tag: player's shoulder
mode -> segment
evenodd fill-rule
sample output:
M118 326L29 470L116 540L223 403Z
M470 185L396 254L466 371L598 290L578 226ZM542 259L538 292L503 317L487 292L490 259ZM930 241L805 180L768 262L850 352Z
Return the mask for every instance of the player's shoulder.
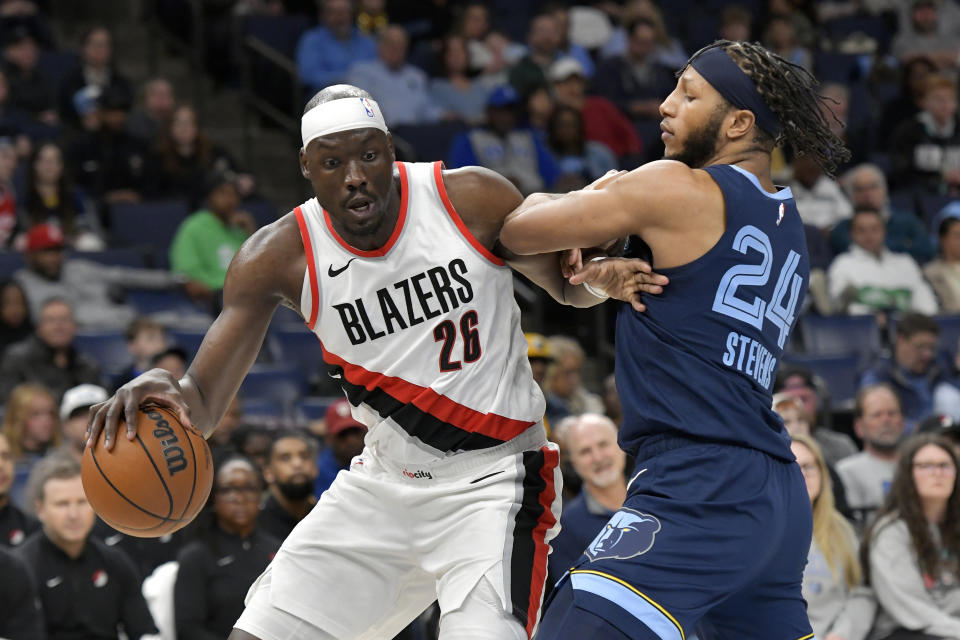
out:
M227 277L227 285L239 283L249 291L254 290L273 293L280 289L286 290L295 284L298 291L305 267L305 253L298 223L292 211L276 221L259 229L245 241L231 263Z
M512 182L498 173L484 167L468 166L450 170L444 169L441 174L445 189L452 204L459 214L466 219L480 217L502 221L504 217L523 201L523 196Z

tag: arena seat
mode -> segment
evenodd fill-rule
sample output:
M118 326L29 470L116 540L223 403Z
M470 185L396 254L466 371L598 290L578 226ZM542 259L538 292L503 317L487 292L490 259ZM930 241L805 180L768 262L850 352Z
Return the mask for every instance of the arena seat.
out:
M175 328L169 331L170 338L173 343L187 352L188 358L188 362L192 361L198 350L206 333L206 329L202 330L194 330Z
M301 325L300 329L290 328L272 328L269 335L277 349L277 360L296 367L307 380L312 379L319 375L323 365L321 343L313 333Z
M179 226L189 213L187 202L180 200L152 201L132 204L128 202L110 205L110 217L112 238L114 247L145 247L150 250L151 266L158 268L169 268L169 248Z
M340 397L314 396L302 398L297 406L299 417L309 421L324 419L328 407L341 398Z
M853 353L857 355L862 364L879 354L882 347L881 334L874 315L854 315L818 316L809 314L802 317L800 321L800 329L805 353L809 355L847 355Z
M203 313L185 294L179 291L169 290L129 289L125 295L125 301L140 313L145 315L167 312L188 315Z
M247 375L241 385L240 392L242 398L249 399L269 399L278 402L285 408L292 408L303 394L305 387L305 380L298 369L285 365L255 365Z
M136 268L142 268L146 267L146 257L142 248L130 247L122 248L107 249L99 251L73 251L69 253L68 259L76 259L87 260L110 266L118 266Z
M391 130L394 137L406 141L415 151L417 161L433 161L447 157L450 149L450 144L457 135L468 128L462 123L458 122L440 122L431 124L415 125L399 125Z
M0 280L5 280L9 278L19 269L25 266L24 255L22 252L12 251L0 251Z
M783 362L808 369L824 380L826 388L829 393L831 404L834 409L844 409L852 407L854 399L858 386L860 369L859 364L859 356L855 354L843 355L816 355L784 354Z
M128 351L124 331L102 331L81 329L77 331L74 341L74 345L77 350L88 355L98 362L103 372L109 375L119 373L131 363L132 357Z
M940 346L950 354L951 360L956 358L958 351L958 342L960 342L960 315L941 315L934 318L940 327Z
M278 419L284 417L285 413L283 404L275 399L265 398L251 398L249 399L241 399L244 417L261 418L273 418Z

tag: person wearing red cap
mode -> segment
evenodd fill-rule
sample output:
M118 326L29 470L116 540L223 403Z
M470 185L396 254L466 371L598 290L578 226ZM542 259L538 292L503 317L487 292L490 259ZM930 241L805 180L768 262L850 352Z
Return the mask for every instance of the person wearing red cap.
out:
M327 490L339 472L348 469L353 458L361 454L363 447L363 440L368 428L352 416L349 402L345 399L340 399L330 406L325 413L326 436L325 441L326 445L318 455L317 464L319 473L314 485L315 496L319 496Z

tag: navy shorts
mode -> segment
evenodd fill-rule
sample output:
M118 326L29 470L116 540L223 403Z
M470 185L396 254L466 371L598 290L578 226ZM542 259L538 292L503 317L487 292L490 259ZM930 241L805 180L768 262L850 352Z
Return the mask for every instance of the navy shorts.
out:
M625 503L587 548L577 563L559 582L550 599L537 638L543 640L601 637L647 640L686 640L699 626L711 640L809 640L813 635L800 589L812 533L811 507L802 475L796 463L783 461L753 449L668 437L642 447Z

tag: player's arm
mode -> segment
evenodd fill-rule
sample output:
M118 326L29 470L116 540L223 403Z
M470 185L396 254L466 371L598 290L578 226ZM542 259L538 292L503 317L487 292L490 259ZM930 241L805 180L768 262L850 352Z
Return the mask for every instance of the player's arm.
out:
M510 181L493 171L479 167L466 168L444 172L444 180L451 202L472 233L484 246L493 248L494 253L505 260L510 267L522 274L549 293L557 302L578 307L593 306L606 300L589 292L585 287L569 283L562 275L560 251L549 251L534 255L518 255L505 248L498 240L504 218L523 203L523 197ZM638 292L659 293L666 279L651 273L649 265L642 261L636 260L608 266L609 273L616 273L616 279L624 286L610 286L607 292L614 298L639 303Z
M632 235L644 236L655 228L672 225L671 214L682 216L687 194L696 187L696 180L691 169L680 162L664 160L650 163L628 173L617 174L583 189L558 196L553 194L532 194L507 216L500 234L500 242L515 254L526 255L604 245L616 239Z
M232 261L225 280L223 310L208 331L193 362L183 379L176 381L167 371L152 369L120 388L112 398L94 408L88 430L87 446L92 446L102 429L107 448L112 448L121 417L126 419L128 439L136 434L136 415L140 405L154 403L171 408L184 424L193 424L206 438L212 433L258 354L274 311L281 302L299 300L305 257L296 221L290 215L260 230L245 242Z

